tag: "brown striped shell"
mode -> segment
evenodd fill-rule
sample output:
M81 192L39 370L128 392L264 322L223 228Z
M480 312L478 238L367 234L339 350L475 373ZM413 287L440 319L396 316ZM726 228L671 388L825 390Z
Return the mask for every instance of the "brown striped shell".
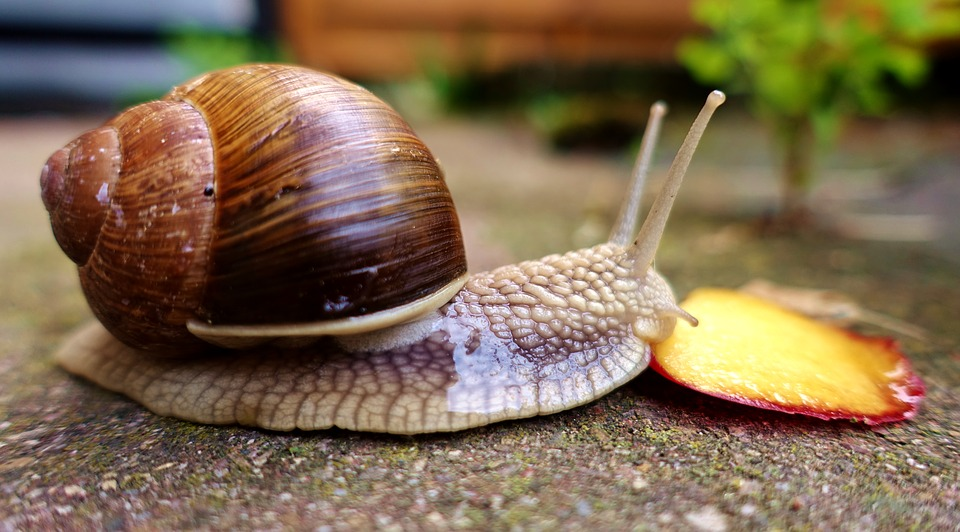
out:
M51 156L41 174L42 197L61 248L79 265L81 285L95 315L115 336L133 347L183 350L200 343L195 336L253 337L350 333L404 321L446 302L465 283L466 259L454 206L436 159L397 113L369 92L340 78L297 67L253 64L211 73L174 88L164 99L132 107L99 128L86 133Z

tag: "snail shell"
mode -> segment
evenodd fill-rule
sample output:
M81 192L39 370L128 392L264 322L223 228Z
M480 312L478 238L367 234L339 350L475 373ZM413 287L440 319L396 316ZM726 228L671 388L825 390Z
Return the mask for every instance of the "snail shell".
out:
M42 199L50 213L54 235L68 256L79 265L81 285L95 315L114 336L137 348L183 352L203 345L195 336L260 338L296 329L300 335L360 332L410 319L450 299L465 281L466 258L454 205L435 158L402 118L368 91L339 78L302 68L272 65L251 65L207 74L178 87L161 100L133 107L53 154L41 173Z
M680 182L710 116L725 96L714 91L690 131L636 239L632 239L643 182L664 107L655 104L630 193L608 243L464 276L463 248L449 196L432 156L393 111L361 89L337 78L293 67L255 65L212 73L175 89L165 100L136 107L53 155L41 175L42 193L60 246L80 265L81 283L99 321L78 328L55 355L66 370L127 395L157 413L205 423L252 425L275 430L339 428L407 434L456 430L572 408L606 394L644 371L651 357L650 345L669 337L678 318L697 322L677 305L669 283L653 269L653 259ZM211 346L198 354L196 334L223 346L260 345L240 351ZM162 229L157 227L179 217L187 205L204 214ZM125 188L124 179L135 166L147 175L145 183ZM361 261L337 247L344 241L352 251L372 251L374 262ZM283 339L305 337L312 343L295 347ZM452 237L453 243L435 243L433 236ZM171 268L155 275L153 263ZM333 222L332 228L313 229L320 222Z

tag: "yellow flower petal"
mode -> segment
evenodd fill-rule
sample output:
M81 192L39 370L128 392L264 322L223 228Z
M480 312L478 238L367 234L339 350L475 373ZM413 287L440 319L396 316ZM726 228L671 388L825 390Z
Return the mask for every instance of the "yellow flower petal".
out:
M915 415L924 394L923 384L912 372L908 361L890 339L864 337L839 328L823 324L755 297L727 289L702 288L693 292L680 306L700 320L697 328L680 321L672 336L654 347L654 369L678 383L708 394L758 407L810 415L826 419L843 418L861 420L871 424L908 419Z

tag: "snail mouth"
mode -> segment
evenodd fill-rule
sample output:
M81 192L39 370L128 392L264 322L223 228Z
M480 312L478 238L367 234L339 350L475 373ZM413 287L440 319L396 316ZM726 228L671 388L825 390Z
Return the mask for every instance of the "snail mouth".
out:
M674 306L657 308L652 316L641 316L635 319L632 324L634 335L651 344L662 342L672 335L678 319L682 319L695 328L699 322L695 317L674 303Z
M196 336L212 344L233 349L244 349L267 343L279 344L285 347L297 347L312 344L321 336L345 336L371 332L415 320L439 308L454 297L467 281L468 275L464 274L428 296L401 306L361 316L356 316L324 321L273 325L217 325L198 320L188 320L186 324L188 330Z

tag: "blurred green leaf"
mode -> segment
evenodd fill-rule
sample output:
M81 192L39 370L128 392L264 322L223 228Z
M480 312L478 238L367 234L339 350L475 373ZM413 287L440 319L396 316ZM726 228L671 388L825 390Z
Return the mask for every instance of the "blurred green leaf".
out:
M928 69L927 62L922 52L912 47L900 46L894 46L889 50L888 57L888 69L900 82L906 85L916 85L923 81Z
M187 65L196 74L245 63L258 62L280 62L286 60L286 55L276 41L261 38L246 32L219 32L188 26L170 28L165 34L164 41L167 49Z
M685 40L680 44L679 51L680 58L690 69L696 78L703 82L714 83L723 83L727 82L735 70L732 56L721 49L701 40Z

